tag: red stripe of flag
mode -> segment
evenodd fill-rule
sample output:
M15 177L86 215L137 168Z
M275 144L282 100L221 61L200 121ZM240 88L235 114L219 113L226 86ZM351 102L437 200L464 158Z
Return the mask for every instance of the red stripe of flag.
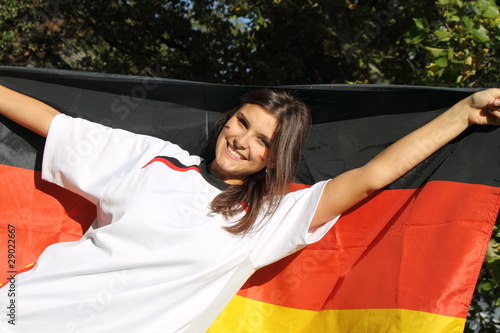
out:
M321 241L292 256L258 271L246 284L239 295L264 302L293 308L317 311L328 309L386 309L397 308L423 311L455 317L465 317L481 264L477 259L484 254L499 207L500 188L487 186L439 181L432 181L421 189L385 190L363 204L363 209L354 209L344 215L330 233Z

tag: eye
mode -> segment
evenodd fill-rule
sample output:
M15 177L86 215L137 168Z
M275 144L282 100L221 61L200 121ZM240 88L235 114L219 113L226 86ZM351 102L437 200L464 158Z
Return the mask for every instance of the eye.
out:
M259 140L258 140L261 145L263 145L268 148L270 145L267 139L265 138L259 138Z
M248 127L247 124L246 120L244 118L240 117L237 118L237 119L240 124L246 128Z

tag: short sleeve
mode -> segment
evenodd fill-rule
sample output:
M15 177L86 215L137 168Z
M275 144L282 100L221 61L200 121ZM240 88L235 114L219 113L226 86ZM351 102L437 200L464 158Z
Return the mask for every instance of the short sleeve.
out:
M185 163L199 164L199 157L191 156L175 144L153 137L132 133L124 130L111 128L82 119L69 117L60 113L53 120L50 127L45 146L42 164L42 178L81 195L96 204L101 192L106 185L121 178L131 171L142 167L153 158L159 155L171 156Z
M325 185L328 181L322 181L308 188L287 194L283 199L278 208L271 218L267 221L259 232L257 245L252 254L251 259L255 267L259 268L267 265L297 251L309 244L319 241L331 228L338 221L339 215L316 229L309 231L309 227L315 212Z

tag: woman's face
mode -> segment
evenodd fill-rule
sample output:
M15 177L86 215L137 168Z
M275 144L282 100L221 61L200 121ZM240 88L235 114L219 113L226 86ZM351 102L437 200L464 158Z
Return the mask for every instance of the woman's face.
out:
M215 160L211 163L210 168L211 172L216 176L227 183L232 184L241 184L246 177L259 171L268 166L267 151L272 139L278 123L276 117L257 105L253 104L245 104L226 123L217 140L215 151Z

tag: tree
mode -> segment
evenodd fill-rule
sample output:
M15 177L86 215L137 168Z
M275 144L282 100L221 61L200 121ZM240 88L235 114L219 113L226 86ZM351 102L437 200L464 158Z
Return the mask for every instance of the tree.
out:
M339 1L317 0L247 0L225 1L201 0L148 0L94 1L54 0L50 1L4 0L0 15L2 53L0 59L1 64L20 64L103 72L150 75L201 81L243 84L312 84L349 82L462 86L492 86L499 82L499 41L500 20L495 0L457 0L421 1L410 4L392 0L349 0Z
M414 56L418 54L424 59L425 68L417 71L417 78L424 84L435 84L457 86L489 86L498 85L500 77L498 70L500 66L499 54L500 50L500 39L497 35L500 31L500 14L498 6L494 0L465 1L439 0L436 5L438 14L438 20L430 22L425 17L413 19L415 24L406 35L405 43L410 51L409 56Z
M500 327L500 320L498 316L498 310L500 307L500 247L500 219L497 220L486 258L483 264L474 295L468 314L468 318L470 325L466 328L465 332L470 333L475 332L494 333L499 331Z

